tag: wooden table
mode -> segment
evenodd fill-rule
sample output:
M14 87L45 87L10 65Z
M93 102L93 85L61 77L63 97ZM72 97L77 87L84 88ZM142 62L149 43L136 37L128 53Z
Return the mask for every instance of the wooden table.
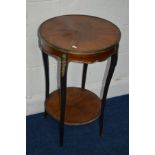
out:
M64 124L75 125L79 125L89 123L98 118L99 117L100 136L103 132L103 121L104 109L106 102L106 98L110 82L117 62L118 52L118 45L121 37L120 31L116 25L107 20L96 17L84 15L65 15L63 16L56 17L47 20L41 24L38 31L39 43L40 48L42 52L45 72L46 84L45 116L46 118L47 113L54 118L59 121L60 125L60 146L64 145L63 144L64 130ZM90 91L85 89L85 85L87 69L89 63L92 63L105 60L111 56L111 62L106 80L102 99ZM60 82L60 89L53 92L49 95L49 68L48 55L56 58L61 61ZM66 88L67 82L67 70L69 62L76 62L83 63L83 71L81 88L73 87Z

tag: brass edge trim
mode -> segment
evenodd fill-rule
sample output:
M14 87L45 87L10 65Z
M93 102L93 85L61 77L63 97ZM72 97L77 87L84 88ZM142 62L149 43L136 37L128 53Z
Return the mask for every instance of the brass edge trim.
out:
M120 42L117 42L110 46L105 48L96 50L84 51L76 51L72 50L64 49L61 48L51 44L42 38L40 39L44 42L46 42L44 43L48 45L48 47L50 47L52 49L59 50L57 51L62 52L68 54L83 55L88 55L101 53L106 51L107 50L111 49Z

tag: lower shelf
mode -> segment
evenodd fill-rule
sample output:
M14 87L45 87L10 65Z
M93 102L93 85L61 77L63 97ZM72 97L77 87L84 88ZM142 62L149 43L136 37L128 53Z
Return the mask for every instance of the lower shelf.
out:
M79 88L72 87L68 87L67 90L67 99L65 113L65 122L63 123L70 125L80 125L89 123L95 120L99 117L101 106L101 101L99 97L95 94L88 90ZM60 90L56 90L50 94L46 101L46 110L48 114L54 118L59 121L60 119Z

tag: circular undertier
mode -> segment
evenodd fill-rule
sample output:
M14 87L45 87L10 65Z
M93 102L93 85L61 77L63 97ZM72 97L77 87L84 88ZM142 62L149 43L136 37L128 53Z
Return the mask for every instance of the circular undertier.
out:
M65 122L63 123L70 125L80 125L89 123L95 120L99 117L100 113L101 105L101 101L99 97L95 94L88 90L79 88L72 87L68 87L70 88L67 88L67 99L65 113ZM47 113L55 119L59 121L60 119L60 90L56 90L50 94L46 101L46 109Z

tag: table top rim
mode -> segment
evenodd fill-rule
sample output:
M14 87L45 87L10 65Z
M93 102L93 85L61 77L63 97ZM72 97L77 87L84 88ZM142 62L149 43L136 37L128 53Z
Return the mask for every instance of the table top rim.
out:
M40 41L46 43L46 45L47 45L51 48L59 51L63 53L70 54L85 55L90 54L94 54L101 53L108 49L109 49L118 44L119 44L119 42L121 38L121 32L117 25L116 25L110 21L106 19L99 17L90 15L80 14L68 14L66 15L62 15L53 17L48 19L41 23L38 29L38 36ZM41 34L40 31L41 28L44 23L59 17L63 17L61 16L82 16L95 18L106 21L112 25L116 28L117 28L119 34L118 39L114 43L107 47L97 49L93 50L90 50L80 51L72 49L73 50L62 48L60 47L48 42Z

